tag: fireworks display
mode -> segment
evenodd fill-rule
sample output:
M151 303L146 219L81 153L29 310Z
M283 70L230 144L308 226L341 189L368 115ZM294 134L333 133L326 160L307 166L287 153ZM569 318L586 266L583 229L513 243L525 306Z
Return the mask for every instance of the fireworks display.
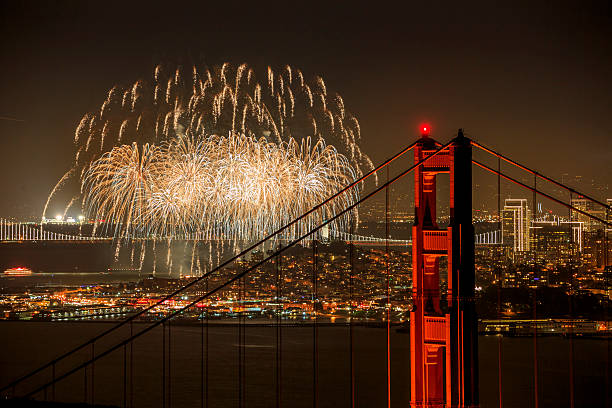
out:
M211 136L200 140L184 136L160 147L147 144L140 147L136 144L119 146L92 163L83 180L86 212L95 218L111 220L109 224L116 228L115 237L160 237L202 239L256 239L274 231L296 218L353 180L356 174L347 159L321 140L311 147L311 139L304 140L299 145L294 139L278 144L242 135L230 135L226 137ZM292 228L288 233L293 237L334 215L337 210L344 208L356 198L354 193L342 196ZM342 227L344 220L333 225Z
M215 239L257 239L279 228L322 201L361 175L363 169L370 169L372 164L359 148L360 130L358 120L348 113L340 96L329 93L321 77L309 85L301 71L288 66L278 74L268 67L267 80L263 85L256 80L254 71L245 64L235 67L225 64L213 70L178 69L167 72L158 66L150 83L141 80L126 88L112 87L98 112L84 115L75 132L76 155L73 167L60 181L54 191L68 179L76 177L80 180L82 207L90 219L104 220L104 226L117 238L149 237L164 239L186 238L206 240ZM359 193L355 190L329 203L286 233L294 236L327 219L357 199ZM348 221L342 217L332 226L342 230Z

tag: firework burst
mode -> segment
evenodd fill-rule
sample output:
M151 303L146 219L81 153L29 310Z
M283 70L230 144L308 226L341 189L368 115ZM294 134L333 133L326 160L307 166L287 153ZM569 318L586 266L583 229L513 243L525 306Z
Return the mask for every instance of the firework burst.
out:
M118 146L91 164L83 179L82 185L87 213L96 218L106 220L105 225L115 228L114 235L121 238L158 237L162 238L252 240L274 231L296 218L353 180L356 174L347 159L321 140L312 145L310 137L298 143L294 139L278 144L242 135L228 135L227 137L211 136L201 140L186 135L160 147L145 145L140 149L137 144ZM294 236L331 217L356 199L355 192L334 201L292 228L287 234ZM344 218L334 224L340 229L348 221Z
M256 239L284 225L334 193L373 166L359 146L360 132L359 123L345 108L344 102L338 94L330 94L322 78L308 83L300 70L288 66L278 73L269 68L265 84L257 83L254 71L245 64L235 67L225 64L213 70L183 69L168 71L158 65L150 82L140 80L124 88L116 86L111 89L98 111L86 114L79 123L74 136L76 152L73 168L58 185L75 176L80 179L83 207L89 218L105 221L104 225L116 238L152 237L170 239L191 237L195 239ZM358 192L341 196L298 224L288 233L293 236L330 217L357 199ZM348 221L342 217L333 227L343 229Z

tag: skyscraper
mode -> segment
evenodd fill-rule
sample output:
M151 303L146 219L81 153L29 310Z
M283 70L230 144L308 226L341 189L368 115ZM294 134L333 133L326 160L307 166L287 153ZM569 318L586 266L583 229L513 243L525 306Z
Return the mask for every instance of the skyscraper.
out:
M527 199L506 199L502 215L502 243L511 247L515 252L530 251L530 234L531 212L527 205Z

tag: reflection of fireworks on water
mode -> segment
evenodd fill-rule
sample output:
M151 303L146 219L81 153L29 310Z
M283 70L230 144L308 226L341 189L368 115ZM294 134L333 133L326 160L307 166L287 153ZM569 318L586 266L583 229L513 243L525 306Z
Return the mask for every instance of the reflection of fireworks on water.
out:
M140 80L126 88L112 87L98 112L85 114L75 132L76 157L73 167L58 183L46 204L43 216L54 193L69 179L80 178L83 207L90 218L106 221L105 228L112 226L115 238L152 237L168 239L190 236L200 239L253 239L273 231L321 201L372 167L370 160L359 148L360 130L358 121L346 111L341 96L329 94L323 80L319 77L312 83L306 81L301 71L288 67L277 73L268 68L267 80L263 85L256 81L254 71L245 64L236 67L225 64L214 70L178 69L167 72L159 65L150 84ZM288 233L294 235L330 216L356 199L357 193L333 201ZM343 228L348 220L342 219L332 227Z

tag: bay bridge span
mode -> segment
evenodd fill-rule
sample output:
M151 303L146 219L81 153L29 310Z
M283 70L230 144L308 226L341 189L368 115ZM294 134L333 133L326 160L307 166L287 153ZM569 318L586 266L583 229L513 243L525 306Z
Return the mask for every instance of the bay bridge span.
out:
M93 236L65 233L54 231L46 230L36 223L12 221L5 219L0 219L0 242L7 241L112 241L114 237ZM396 246L409 245L413 242L409 239L405 240L401 239L388 239L381 237L353 234L343 231L330 230L327 238L331 240L337 240L348 241L360 244L377 244L384 245L388 241L390 245ZM501 244L501 230L485 232L475 234L475 241L476 245L490 245ZM193 236L187 236L179 239L190 241L201 240L205 239L194 234Z
M77 234L54 231L44 227L37 223L25 222L18 222L5 219L0 219L0 242L21 241L31 242L40 241L112 241L116 239L111 236L102 236ZM386 238L356 234L332 229L328 229L322 233L322 238L326 240L338 240L366 245L383 245L388 244L394 246L406 246L411 244L411 240ZM210 240L203 236L203 234L194 233L185 236L171 237L172 240L191 241L203 241ZM141 238L133 238L133 240L155 240L166 241L168 237L145 237ZM283 237L282 240L289 241L295 239L295 237Z

